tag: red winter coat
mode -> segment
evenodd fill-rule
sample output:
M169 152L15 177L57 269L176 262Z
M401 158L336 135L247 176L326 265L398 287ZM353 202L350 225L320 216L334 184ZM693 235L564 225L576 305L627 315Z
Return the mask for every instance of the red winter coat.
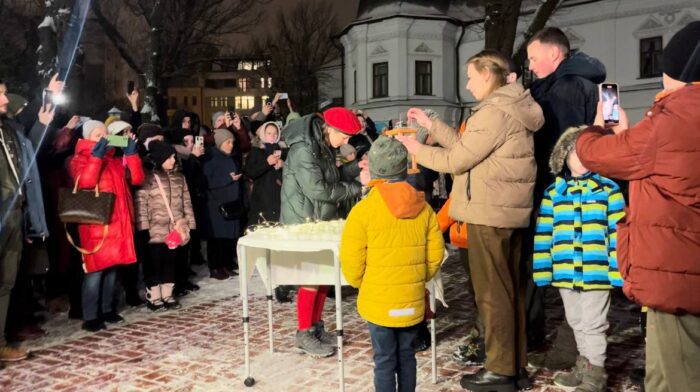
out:
M103 245L99 251L93 254L83 256L85 270L89 273L103 270L115 265L135 263L136 259L133 230L134 224L134 214L132 198L126 178L126 168L129 168L131 185L140 185L144 180L144 174L139 154L123 157L114 157L114 149L110 150L102 160L91 155L91 151L96 142L80 139L76 145L75 154L70 164L71 175L74 181L79 176L79 187L83 189L93 189L99 180L99 191L104 192L111 192L115 194L115 203L109 226L108 234ZM79 225L80 246L89 251L93 250L100 242L103 236L103 225Z
M576 146L577 154L584 165L590 170L609 177L630 180L629 193L629 210L624 219L618 222L617 235L617 253L619 269L624 279L624 292L630 299L654 309L669 313L700 315L700 218L700 109L700 85L684 87L669 94L663 93L639 124L617 135L605 135L602 129L594 126L579 136Z

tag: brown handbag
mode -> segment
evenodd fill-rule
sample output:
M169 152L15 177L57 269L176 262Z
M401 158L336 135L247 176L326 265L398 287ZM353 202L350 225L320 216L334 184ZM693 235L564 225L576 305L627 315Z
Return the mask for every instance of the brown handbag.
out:
M80 175L76 179L73 189L65 188L59 189L58 200L58 214L61 221L65 224L71 223L82 224L104 225L103 236L101 241L94 250L88 251L77 246L66 229L67 238L70 244L76 248L81 254L92 254L97 252L102 246L107 235L109 222L113 211L115 196L112 192L100 192L97 184L94 190L78 190L78 186Z

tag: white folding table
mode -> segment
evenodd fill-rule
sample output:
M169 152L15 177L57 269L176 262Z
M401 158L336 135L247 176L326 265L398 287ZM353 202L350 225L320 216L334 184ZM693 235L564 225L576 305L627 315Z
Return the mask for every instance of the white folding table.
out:
M248 283L253 274L253 270L257 269L266 286L268 309L269 351L273 353L273 323L272 319L273 289L274 285L335 285L336 330L337 340L337 356L340 392L344 391L343 332L342 304L341 287L348 284L342 275L339 258L340 236L332 236L324 235L324 239L272 239L257 232L253 232L239 239L237 247L240 277L240 290L243 308L242 313L244 333L244 347L245 385L249 387L255 385L255 379L251 376L249 345ZM430 308L435 310L436 293L443 304L441 279L439 274L425 286L430 290ZM435 336L435 320L431 319L431 346L432 382L437 383Z

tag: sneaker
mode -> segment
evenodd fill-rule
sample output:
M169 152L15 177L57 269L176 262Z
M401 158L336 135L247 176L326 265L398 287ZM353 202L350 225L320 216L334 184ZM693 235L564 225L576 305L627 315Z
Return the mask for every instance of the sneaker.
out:
M172 297L165 297L167 298L163 298L162 302L163 302L165 309L170 310L175 309L179 309L182 307L178 300Z
M334 347L337 347L337 335L334 334L325 330L324 322L322 320L313 324L312 328L317 339L321 341L321 343Z
M91 332L97 332L101 330L106 329L106 326L102 320L98 319L93 319L95 320L88 320L84 321L82 325L82 329Z
M115 324L124 323L125 321L123 317L116 313L116 311L113 311L103 315L103 319L106 323Z
M314 328L308 328L310 329L297 331L295 341L296 339L296 345L298 349L312 357L318 358L330 356L334 354L334 349L333 347L322 343L316 336Z
M150 310L154 312L165 310L165 305L162 299L158 298L160 299L153 300L146 303L146 307Z
M412 343L412 347L416 353L428 350L431 346L431 337L427 322L423 322L418 329L418 333L417 333L416 337Z
M483 340L479 338L475 338L466 345L460 345L452 356L453 360L465 365L473 366L478 365L483 365L486 358L485 348Z
M588 363L582 370L583 377L580 385L576 388L574 392L603 392L607 391L607 375L604 368Z
M579 356L577 359L576 365L571 372L564 372L556 374L553 380L554 384L558 386L572 388L579 386L583 380L583 371L589 363L585 357Z
M23 360L28 357L28 352L24 349L16 347L5 346L0 348L0 362L15 362Z

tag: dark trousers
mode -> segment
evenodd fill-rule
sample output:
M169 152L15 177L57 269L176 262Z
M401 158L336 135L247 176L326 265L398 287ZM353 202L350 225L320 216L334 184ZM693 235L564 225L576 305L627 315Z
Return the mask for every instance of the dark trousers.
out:
M183 246L178 247L175 251L175 277L174 284L181 287L189 280L190 266L189 258L190 254L190 245L193 243L190 241L189 243Z
M405 328L391 328L381 326L368 322L369 329L374 356L375 367L374 372L374 383L376 392L396 392L398 382L398 392L416 391L416 369L417 365L414 350L412 344L418 333L418 325Z
M145 260L143 265L144 275L144 280L146 287L151 287L166 283L175 283L175 271L177 260L178 249L170 249L162 243L149 244L150 257Z
M237 239L227 239L215 238L207 240L207 258L210 270L226 267L233 269L237 269L238 268L236 260L236 249Z
M16 280L22 253L23 240L22 219L22 210L16 207L7 217L0 217L3 220L0 232L0 347L5 346L5 334L4 334L9 306L10 296Z
M527 365L525 325L525 275L520 262L521 257L522 235L521 230L503 229L488 226L468 224L469 242L469 266L472 274L477 307L485 328L486 369L502 375L513 376L517 374L518 370Z

